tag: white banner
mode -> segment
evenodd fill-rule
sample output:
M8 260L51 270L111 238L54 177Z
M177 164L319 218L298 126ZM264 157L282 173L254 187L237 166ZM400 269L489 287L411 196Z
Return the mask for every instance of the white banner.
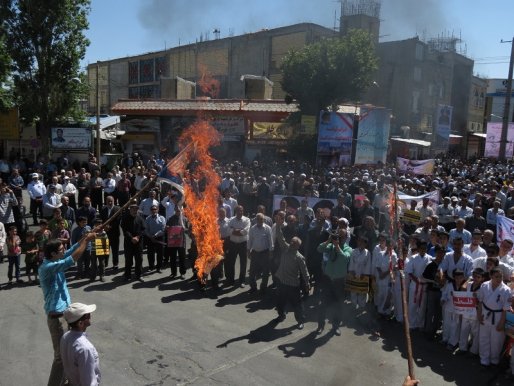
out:
M477 315L476 311L477 299L474 297L472 292L460 291L453 291L453 301L454 309L455 313L459 315L463 315L464 318L469 319L476 319Z
M413 196L405 194L400 191L397 195L399 200L402 207L410 208L410 203L412 200L416 200L417 204L416 208L420 208L422 205L423 198L428 197L429 199L429 205L435 210L440 201L440 194L439 190L437 190L418 196Z
M329 199L312 197L292 196L280 195L273 195L273 211L279 209L281 200L284 199L287 203L287 212L291 214L296 214L297 209L300 207L300 204L303 199L307 199L308 203L308 207L312 208L315 213L318 208L321 208L325 211L326 215L330 215L330 212L333 207L337 206L337 200L333 199Z
M510 240L514 241L514 221L504 216L497 216L497 240L498 244L502 241L506 239L510 239ZM514 247L513 250L514 252Z
M397 157L397 164L399 171L406 173L412 173L418 175L432 175L434 169L435 163L435 159L419 160L411 160L401 157Z

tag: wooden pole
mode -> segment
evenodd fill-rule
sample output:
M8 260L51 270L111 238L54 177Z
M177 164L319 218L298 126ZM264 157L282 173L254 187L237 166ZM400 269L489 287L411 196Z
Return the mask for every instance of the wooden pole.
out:
M401 289L402 297L403 317L404 321L403 323L404 327L404 331L406 342L407 353L408 367L408 372L411 379L415 379L414 370L414 364L411 339L410 332L408 315L408 311L407 290L405 284L405 275L403 270L400 271Z

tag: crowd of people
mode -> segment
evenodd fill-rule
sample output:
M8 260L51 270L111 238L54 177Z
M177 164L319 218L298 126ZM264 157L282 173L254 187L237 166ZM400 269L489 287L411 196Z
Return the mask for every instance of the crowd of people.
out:
M341 168L316 168L307 162L283 161L219 163L216 168L221 178L218 206L218 224L224 252L224 261L211 272L210 284L215 291L222 286L248 287L250 292L263 297L272 286L278 314L276 324L284 320L288 302L292 305L298 329L304 328L303 300L310 292L317 299L318 333L323 333L328 315L334 335L341 335L342 303L349 300L358 310L373 309L381 319L403 322L402 285L408 290L408 321L411 329L421 331L429 341L438 340L457 355L478 356L483 368L499 365L504 346L514 334L505 324L513 306L514 274L513 240L497 234L496 225L498 217L514 218L514 164L483 160L465 161L449 159L437 161L433 176L417 176L399 173L393 165ZM69 251L68 265L61 265L62 272L77 261L76 280L104 280L106 270L119 271L120 234L123 234L124 280L143 280L151 274L160 273L169 266L172 278L184 279L190 268L194 277L195 239L182 207L183 197L179 191L164 185L143 189L166 164L161 157L126 156L111 170L101 170L93 156L88 164L76 169L68 163L62 170L27 169L24 175L15 167L2 177L0 201L0 246L9 263L8 280L23 284L19 258L25 254L27 281L37 283L38 275L44 292L43 276L48 259L61 259L59 246ZM475 311L462 316L454 305L455 292L469 292L476 303ZM30 215L38 230L31 233L24 224L22 191L26 188L30 198ZM50 321L62 318L65 308L48 306L47 313ZM390 197L392 184L405 197L401 205ZM129 208L117 215L126 202ZM236 281L236 260L240 265ZM145 249L148 262L142 263Z

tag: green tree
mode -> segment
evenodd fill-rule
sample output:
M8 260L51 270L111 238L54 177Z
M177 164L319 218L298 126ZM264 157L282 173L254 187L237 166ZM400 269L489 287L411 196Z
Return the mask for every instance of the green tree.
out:
M283 77L282 88L287 94L289 99L295 99L303 113L318 115L319 111L333 105L349 102L358 102L362 93L372 84L374 74L378 67L378 62L373 41L369 33L361 30L353 30L347 35L340 38L325 39L307 46L299 50L290 51L286 56L281 67Z
M85 96L87 92L86 85L80 82L80 60L84 58L89 41L83 33L88 27L87 17L90 10L90 0L2 0L0 14L6 14L5 28L7 39L7 47L13 62L13 80L15 101L19 107L21 116L27 123L38 121L43 147L47 148L50 128L56 122L75 117L70 116L76 108L78 99Z

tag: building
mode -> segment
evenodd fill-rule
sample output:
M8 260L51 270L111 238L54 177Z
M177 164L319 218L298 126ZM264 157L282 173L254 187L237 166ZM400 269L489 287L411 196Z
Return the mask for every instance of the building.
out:
M280 66L283 58L289 50L301 48L322 38L334 36L334 30L310 23L303 23L294 25L226 38L199 42L155 52L90 64L87 68L90 87L89 112L95 115L98 102L101 114L109 113L112 106L120 99L172 99L173 95L169 91L168 80L179 78L196 83L207 73L220 83L218 99L242 99L246 97L245 83L240 80L243 75L266 76L273 84L271 99L284 99L285 95L280 86ZM205 95L197 85L193 96Z
M476 76L472 76L469 103L469 110L467 132L468 132L467 145L467 157L482 156L483 157L486 133L486 127L484 124L486 121L485 112L486 98L488 82L487 80Z

